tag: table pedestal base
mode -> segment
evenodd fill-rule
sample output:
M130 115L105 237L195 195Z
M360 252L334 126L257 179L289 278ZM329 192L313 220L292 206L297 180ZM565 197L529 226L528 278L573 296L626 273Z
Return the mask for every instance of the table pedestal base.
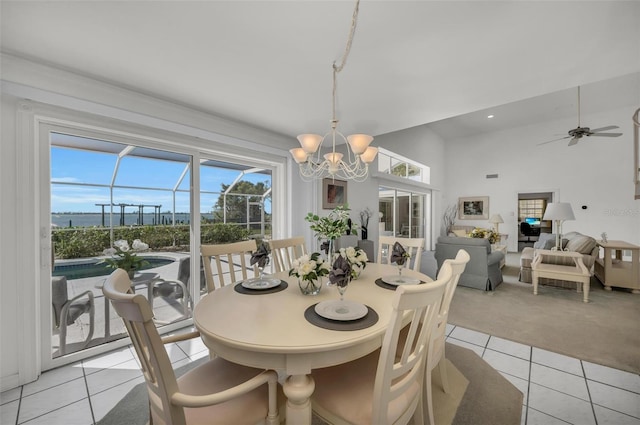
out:
M315 383L311 375L293 375L286 378L283 386L283 391L287 398L286 411L286 423L293 424L311 424L312 417L312 413L310 397L315 389Z

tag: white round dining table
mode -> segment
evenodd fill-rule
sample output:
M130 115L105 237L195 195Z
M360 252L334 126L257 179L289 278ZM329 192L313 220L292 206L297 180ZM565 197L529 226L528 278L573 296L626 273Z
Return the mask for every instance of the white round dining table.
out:
M279 292L259 294L245 294L237 292L232 284L217 289L201 299L194 309L194 322L206 346L218 356L239 364L260 368L276 370L287 375L283 385L284 394L287 398L286 419L289 424L311 424L311 405L310 400L315 384L310 374L313 369L331 366L348 362L366 355L380 347L390 319L391 303L394 291L376 285L375 280L384 276L398 275L398 267L370 262L358 279L351 282L345 294L345 300L360 302L373 309L378 315L378 322L362 330L328 330L308 322L304 315L307 308L321 301L339 299L337 288L324 285L320 293L314 296L302 295L295 277L289 277L287 271L272 275L287 282L289 287ZM432 281L430 277L405 268L401 274L428 282Z

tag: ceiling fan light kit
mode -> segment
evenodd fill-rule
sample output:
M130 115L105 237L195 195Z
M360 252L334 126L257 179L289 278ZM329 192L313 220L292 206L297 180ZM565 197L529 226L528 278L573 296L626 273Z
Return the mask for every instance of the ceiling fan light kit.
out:
M364 181L368 175L368 165L373 162L378 152L377 148L369 146L374 137L364 134L354 134L346 137L337 130L336 106L337 74L344 68L351 46L356 28L359 5L359 0L357 0L353 14L351 27L345 51L340 66L334 62L332 66L333 72L332 113L331 130L323 136L315 134L302 134L297 137L301 147L290 150L292 157L299 166L300 176L306 181L327 177L358 181ZM329 137L331 141L332 151L321 156L323 142ZM336 151L336 140L345 144L347 153L345 158L344 154Z
M537 144L541 145L561 140L570 139L568 146L576 145L582 137L598 136L596 137L618 137L622 135L622 133L602 133L605 131L616 129L620 127L614 125L598 128L593 130L588 127L580 127L580 86L578 86L578 100L577 104L578 114L578 126L575 128L568 131L568 136Z

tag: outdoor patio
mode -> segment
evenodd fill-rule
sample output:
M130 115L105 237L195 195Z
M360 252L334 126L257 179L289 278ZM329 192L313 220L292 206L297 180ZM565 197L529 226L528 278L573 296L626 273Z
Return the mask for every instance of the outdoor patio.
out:
M69 299L88 290L93 291L95 304L94 333L92 339L88 346L95 346L116 339L126 337L126 330L121 320L112 308L106 301L101 289L103 283L107 276L92 277L68 280ZM175 299L168 297L156 296L153 302L153 309L158 326L174 322L184 318L183 306L180 299ZM67 327L67 354L72 352L81 350L90 328L89 315L84 313L74 324ZM188 253L170 252L160 252L158 253L145 253L146 256L173 257L175 261L170 264L145 270L143 272L157 274L159 279L168 280L176 280L178 275L179 259L188 256ZM54 330L52 336L52 345L54 358L59 355L59 331ZM147 297L147 284L139 284L135 286L135 291ZM109 308L109 327L106 326L105 308Z

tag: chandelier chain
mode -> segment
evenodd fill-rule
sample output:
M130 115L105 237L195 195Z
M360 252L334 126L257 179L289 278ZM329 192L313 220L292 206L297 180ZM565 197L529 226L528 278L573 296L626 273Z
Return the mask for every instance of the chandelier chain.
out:
M357 0L354 8L349 35L341 61L338 66L334 60L332 67L333 69L333 80L332 103L332 125L335 125L336 119L336 104L337 82L337 73L341 72L346 64L351 48L357 25L357 20L359 8L359 4L360 0Z
M362 182L367 178L369 164L373 162L378 152L378 148L369 146L374 137L364 134L353 134L347 137L337 130L338 121L336 117L337 74L345 67L352 45L356 29L360 0L356 0L351 22L351 26L344 52L339 63L335 60L332 64L333 77L331 130L323 136L315 134L302 134L298 136L301 147L289 150L299 167L300 175L305 182L325 177L337 178ZM336 138L343 140L346 146L346 155L336 151ZM331 152L322 155L322 145L328 138L331 143Z

